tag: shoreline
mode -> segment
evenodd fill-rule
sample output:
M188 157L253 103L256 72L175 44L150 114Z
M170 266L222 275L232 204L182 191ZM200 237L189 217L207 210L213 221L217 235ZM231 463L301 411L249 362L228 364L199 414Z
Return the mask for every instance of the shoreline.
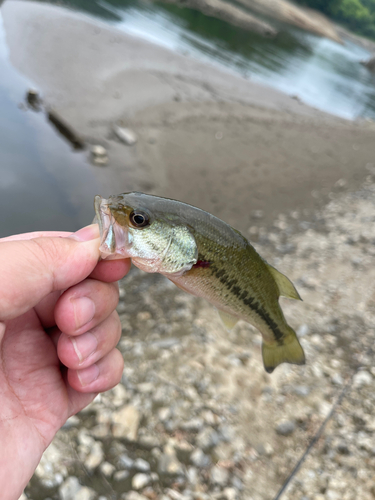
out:
M46 105L52 109L84 139L88 148L96 144L105 147L109 160L107 167L92 167L92 173L102 194L106 196L120 192L137 190L181 200L211 212L245 233L252 224L254 213L261 211L267 224L280 213L298 210L311 212L328 201L330 192L356 189L366 174L366 166L375 156L374 126L372 122L350 122L315 109L283 93L133 36L128 35L81 14L37 2L11 1L1 7L12 63L35 84ZM113 129L115 125L131 129L138 141L132 146L126 145L115 136ZM239 205L244 216L237 217ZM45 30L38 29L42 19Z

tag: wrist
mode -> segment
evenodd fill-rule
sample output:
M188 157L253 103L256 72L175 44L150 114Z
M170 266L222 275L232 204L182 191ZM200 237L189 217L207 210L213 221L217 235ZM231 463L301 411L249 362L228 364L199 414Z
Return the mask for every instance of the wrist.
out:
M6 420L0 420L0 488L2 500L18 500L34 472L39 462L44 450L41 444L41 439L36 430L31 431L29 426L24 425L22 417L17 417Z

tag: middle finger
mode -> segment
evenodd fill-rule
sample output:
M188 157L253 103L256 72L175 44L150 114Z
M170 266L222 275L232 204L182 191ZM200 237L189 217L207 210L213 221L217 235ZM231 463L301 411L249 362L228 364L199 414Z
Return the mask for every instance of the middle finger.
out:
M118 302L118 287L117 283L107 283L91 279L87 279L65 291L59 299L56 304L54 313L57 327L64 333L70 336L79 335L93 328L104 321L112 312L115 309Z

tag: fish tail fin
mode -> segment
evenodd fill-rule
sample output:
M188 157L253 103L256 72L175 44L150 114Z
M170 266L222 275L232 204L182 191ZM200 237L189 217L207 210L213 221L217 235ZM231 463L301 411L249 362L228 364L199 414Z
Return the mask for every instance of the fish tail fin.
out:
M265 369L268 373L272 373L275 368L280 364L284 362L300 365L305 364L305 355L303 349L298 340L296 333L290 327L290 333L283 339L282 344L270 344L262 343L262 349L263 361Z

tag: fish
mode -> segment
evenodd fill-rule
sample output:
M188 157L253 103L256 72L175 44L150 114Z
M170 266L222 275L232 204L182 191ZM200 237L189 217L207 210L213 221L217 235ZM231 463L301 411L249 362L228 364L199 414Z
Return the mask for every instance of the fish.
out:
M206 299L217 308L225 326L230 331L239 320L244 320L257 328L262 335L262 356L265 370L270 374L280 364L285 362L300 365L305 364L305 355L294 330L287 323L279 303L280 296L301 300L300 295L290 280L263 259L245 237L237 230L208 212L179 201L138 192L131 192L105 198L95 196L94 205L96 216L94 220L98 223L101 237L100 254L103 259L130 258L135 266L149 273L159 273L165 276L181 289L193 295Z

